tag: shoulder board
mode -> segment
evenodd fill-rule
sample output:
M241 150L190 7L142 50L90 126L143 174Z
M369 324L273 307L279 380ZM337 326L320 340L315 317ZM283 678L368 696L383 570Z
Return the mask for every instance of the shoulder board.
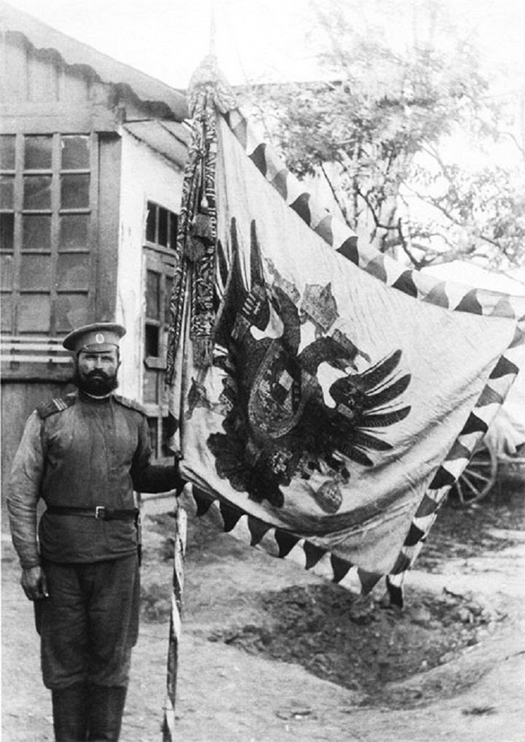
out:
M56 398L37 406L36 410L41 419L45 419L51 415L61 412L69 408L76 402L77 397L74 393L62 398Z
M147 415L145 408L141 404L134 400L118 395L113 395L114 400L120 404L130 409L137 411L145 416Z

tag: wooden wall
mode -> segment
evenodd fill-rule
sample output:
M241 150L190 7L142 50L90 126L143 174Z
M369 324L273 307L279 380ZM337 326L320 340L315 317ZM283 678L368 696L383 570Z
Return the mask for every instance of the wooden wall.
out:
M173 115L165 103L158 101L141 101L129 85L103 82L90 66L78 64L66 64L60 55L54 49L36 49L21 32L6 31L0 38L0 112L2 133L30 132L43 133L67 130L71 132L94 131L115 132L123 121L167 117L172 119Z
M60 384L56 383L34 382L30 384L20 383L3 384L1 398L2 439L1 454L1 468L2 482L5 482L22 435L25 423L30 413L39 403L64 394L71 389L66 383Z
M103 83L89 66L67 65L53 49L37 50L22 34L8 31L2 35L0 46L0 134L29 134L76 133L93 135L97 143L97 156L90 176L95 180L94 197L91 203L93 224L90 247L95 263L94 279L95 288L88 321L115 319L118 258L121 142L117 132L122 116L125 99L114 86ZM50 364L42 352L42 361L30 365L2 361L1 412L1 473L3 485L21 437L25 422L30 412L40 402L63 394L68 388L66 380L70 375L64 365Z
M96 163L91 168L91 176L95 182L94 197L90 202L92 222L90 248L94 261L94 300L90 305L90 321L109 321L143 311L142 301L136 301L127 312L118 303L118 270L125 271L128 254L121 254L122 265L119 269L119 243L121 239L122 144L121 131L123 122L137 120L141 122L165 117L173 120L173 114L163 101L141 101L129 85L103 82L93 69L87 65L67 64L57 51L50 49L36 49L22 33L7 30L0 33L0 133L21 135L72 134L89 134L95 143ZM1 408L2 412L1 447L1 475L4 483L29 413L41 401L62 395L68 389L65 368L46 357L29 368L11 361L2 362ZM142 222L145 205L151 194L145 191L145 185L135 181L129 188L136 188L141 192L140 224L133 242L135 249L141 254ZM136 274L137 291L142 291L141 274ZM132 316L132 321L141 327L142 319ZM61 338L50 338L51 342L60 345ZM48 339L41 334L35 340L44 342ZM27 338L16 338L23 345Z
M118 104L111 100L112 94L110 87L101 82L89 68L77 66L66 66L58 54L52 50L36 50L22 34L7 31L0 49L0 68L2 72L0 86L0 112L2 119L2 133L32 132L43 133L58 131L82 132L94 130L114 130L119 113Z

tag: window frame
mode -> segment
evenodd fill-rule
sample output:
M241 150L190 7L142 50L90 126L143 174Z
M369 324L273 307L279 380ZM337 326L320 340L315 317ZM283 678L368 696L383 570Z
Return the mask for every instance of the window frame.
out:
M46 339L64 335L72 328L61 322L60 303L66 301L74 302L80 296L83 303L81 314L87 323L92 315L95 303L95 276L96 267L95 232L98 209L97 197L98 163L98 138L94 132L57 132L53 133L21 132L2 136L15 136L15 168L1 168L0 174L14 177L14 190L12 208L1 208L2 214L13 214L13 250L7 249L0 244L0 254L12 256L11 265L12 275L11 286L2 286L2 299L9 314L8 321L1 334L16 337L38 336ZM89 180L87 205L63 209L61 201L62 178L67 175L88 176ZM39 208L27 208L24 202L24 190L26 179L35 176L50 176L50 205ZM85 246L74 248L60 244L61 219L70 215L87 216ZM51 141L51 160L48 167L25 169L25 147L28 137L49 137ZM62 167L62 143L66 137L84 137L88 144L88 158L87 167L70 168ZM24 223L33 216L50 217L49 245L43 250L33 246L24 244ZM45 286L24 286L22 274L24 259L32 256L49 257L49 280ZM44 302L48 306L49 317L41 327L30 327L22 323L25 297L38 295L45 297ZM75 255L78 261L81 280L81 286L70 285L65 286L59 281L60 259L67 265L67 255ZM81 255L87 256L84 261L80 260ZM34 316L34 306L30 313Z
M170 282L172 282L176 255L175 251L179 213L172 210L149 198L145 205L146 214L144 221L143 247L144 263L144 322L143 326L144 338L143 344L144 352L144 372L142 389L143 399L147 390L146 374L149 379L155 378L156 402L144 400L143 404L146 410L150 427L156 433L152 437L152 445L154 449L154 455L157 460L167 460L172 456L165 451L165 432L169 411L167 392L164 381L164 374L166 367L167 339L170 319L168 308L167 293L171 294ZM152 209L156 215L154 236L158 241L161 209L167 213L168 232L166 241L167 246L148 238L148 219ZM157 303L159 317L151 317L147 315L148 303L148 272L156 273L159 277ZM147 354L147 334L152 330L158 331L158 352L156 356Z

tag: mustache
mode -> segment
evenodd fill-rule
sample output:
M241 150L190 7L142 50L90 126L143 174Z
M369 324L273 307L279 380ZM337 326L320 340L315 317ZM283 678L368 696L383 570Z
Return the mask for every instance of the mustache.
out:
M96 370L89 372L85 375L87 379L96 378L107 379L111 378L112 375L105 372L101 370Z
M117 374L108 374L104 371L100 369L91 370L88 374L79 375L78 368L73 375L71 382L80 389L94 394L109 393L118 387Z

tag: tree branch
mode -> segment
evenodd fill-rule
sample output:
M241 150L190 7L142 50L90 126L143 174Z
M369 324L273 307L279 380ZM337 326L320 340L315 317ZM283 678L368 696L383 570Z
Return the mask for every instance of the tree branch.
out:
M346 224L353 230L355 225L351 225L348 218L348 214L346 206L340 199L334 186L326 171L324 164L321 164L321 171L329 187L333 197L342 214Z

